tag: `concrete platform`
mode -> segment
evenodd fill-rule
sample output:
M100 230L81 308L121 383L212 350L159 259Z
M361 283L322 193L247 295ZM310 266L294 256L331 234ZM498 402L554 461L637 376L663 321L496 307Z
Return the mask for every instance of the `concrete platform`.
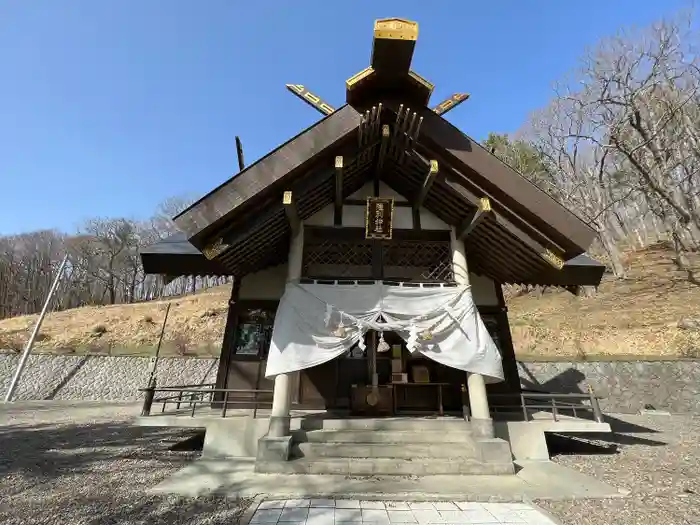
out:
M198 428L206 429L203 457L217 458L256 457L258 441L267 432L269 411L258 411L255 418L252 410L233 409L228 411L226 419L221 417L221 411L204 407L197 409L195 416L191 418L191 409L183 408L176 412L159 413L155 405L153 415L146 417L136 417L134 421L137 426ZM448 416L440 417L406 417L364 418L342 417L319 410L292 410L291 415L291 430L321 442L334 435L341 436L344 430L366 431L367 440L371 443L381 443L386 432L395 431L422 435L437 422L452 434L461 433L470 426L461 418ZM507 413L495 414L494 425L495 437L509 442L514 460L549 460L545 432L552 432L560 434L574 433L608 433L612 431L609 424L596 422L590 419L560 415L555 422L550 411L529 412L529 421L522 421L522 413ZM444 441L443 437L435 435L425 438L426 444ZM471 438L465 437L462 441L465 449Z
M537 412L531 414L529 421L517 420L494 420L494 426L495 436L509 442L515 460L524 460L545 461L550 459L545 433L550 432L564 435L582 433L610 433L612 430L609 423L601 423L588 419L559 415L557 421L553 420L551 412Z
M627 490L617 488L551 462L516 462L519 468L517 475L499 476L467 476L441 475L413 477L385 476L356 477L340 475L317 475L261 474L254 472L255 459L241 459L222 461L199 459L151 489L153 493L176 494L191 497L213 493L236 497L251 497L262 494L272 498L286 498L335 497L363 499L442 501L446 500L519 502L540 499L619 498L629 494Z

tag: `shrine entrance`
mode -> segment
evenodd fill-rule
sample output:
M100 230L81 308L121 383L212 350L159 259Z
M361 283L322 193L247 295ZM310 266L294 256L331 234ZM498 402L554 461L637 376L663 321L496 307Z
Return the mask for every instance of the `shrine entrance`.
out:
M357 344L343 355L320 365L300 371L295 376L292 391L292 407L303 409L322 409L342 411L354 414L379 415L452 412L462 412L462 385L466 384L465 373L438 363L419 354L410 354L401 336L392 332L384 332L384 341L390 348L383 352L377 350L381 338L377 332L371 331L366 334L366 349L362 351ZM270 390L274 382L264 376L277 301L244 301L232 308L234 334L226 338L231 346L226 367L226 388L243 388L253 390ZM367 396L373 392L379 397L376 406L367 403Z

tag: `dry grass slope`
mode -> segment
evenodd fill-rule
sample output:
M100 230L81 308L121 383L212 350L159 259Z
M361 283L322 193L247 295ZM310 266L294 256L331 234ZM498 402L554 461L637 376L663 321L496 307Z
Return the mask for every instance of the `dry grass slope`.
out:
M658 247L629 255L629 278L623 282L607 278L593 298L579 298L560 290L548 291L540 297L533 295L514 297L507 302L516 353L522 356L571 356L585 359L603 355L616 356L674 356L697 357L700 352L700 332L678 329L678 321L684 317L698 317L700 312L700 288L688 284L670 262L670 252ZM39 352L64 353L109 353L113 355L151 355L158 341L167 301L154 301L140 304L81 308L48 314L35 348ZM223 335L230 286L223 286L173 300L165 332L162 353L166 355L218 355ZM0 320L0 348L22 348L38 316L33 315Z
M226 321L227 303L230 296L230 284L175 299L134 304L79 308L48 314L42 325L39 340L35 346L36 351L55 353L109 353L113 355L138 355L151 354L157 345L168 302L172 303L164 333L162 353L166 355L219 355ZM32 315L0 320L0 348L18 349L24 345L37 319L37 315Z
M680 329L677 324L682 318L700 318L700 288L690 284L671 262L671 252L658 245L642 251L627 254L628 279L620 281L606 276L596 295L590 298L580 298L561 290L546 293L539 297L534 295L515 297L508 301L510 320L516 352L521 355L572 356L583 358L594 356L663 356L700 357L700 332Z

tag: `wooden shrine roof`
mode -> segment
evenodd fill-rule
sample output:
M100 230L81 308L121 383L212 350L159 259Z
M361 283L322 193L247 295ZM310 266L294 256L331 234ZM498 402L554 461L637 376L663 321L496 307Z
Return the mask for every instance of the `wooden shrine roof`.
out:
M592 228L439 115L426 106L433 86L409 69L417 32L407 20L376 26L372 66L348 81L348 103L335 111L325 106L329 115L246 168L173 219L191 247L207 255L203 258L237 277L286 260L291 229L288 213L291 203L283 204L283 194L290 191L295 214L303 221L342 197L348 197L370 180L380 179L417 206L422 206L463 234L471 270L505 283L552 284L565 285L598 284L602 275L602 267L569 263L588 249L596 234ZM343 156L342 172L335 168L335 158ZM430 169L436 160L437 174ZM486 200L490 209L482 209ZM404 28L396 34L394 27Z

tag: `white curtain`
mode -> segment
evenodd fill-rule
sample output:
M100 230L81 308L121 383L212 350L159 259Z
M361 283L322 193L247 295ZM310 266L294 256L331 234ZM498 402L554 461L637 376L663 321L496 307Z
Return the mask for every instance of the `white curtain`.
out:
M395 331L406 341L409 351L418 352L446 366L483 375L488 382L503 381L501 357L474 304L469 287L429 286L395 286L378 282L371 284L303 284L292 282L287 285L276 314L271 343L267 361L266 377L309 368L331 360L345 353L356 343L363 349L366 330L384 332Z

